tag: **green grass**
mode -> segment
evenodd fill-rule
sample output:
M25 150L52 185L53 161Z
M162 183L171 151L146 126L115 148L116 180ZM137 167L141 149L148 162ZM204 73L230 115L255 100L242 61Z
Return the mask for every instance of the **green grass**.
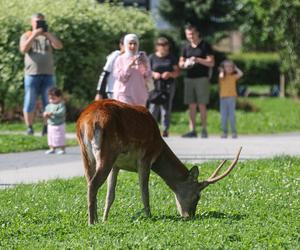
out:
M3 131L20 131L24 132L26 131L26 127L24 123L18 122L1 122L0 125L0 132ZM39 122L35 122L33 127L36 134L40 134L42 130L42 122L38 121ZM71 133L71 132L75 132L75 123L66 123L66 132Z
M86 201L86 185L83 177L69 180L59 180L33 185L22 185L9 189L0 190L1 207L0 212L0 249L7 249L300 249L300 219L299 215L300 207L299 197L300 193L300 158L281 157L270 160L247 161L239 163L235 170L225 179L203 191L201 201L198 206L196 218L189 220L183 220L177 214L175 206L174 196L160 178L153 174L150 179L150 190L152 214L152 218L146 218L140 213L142 206L138 186L137 174L121 171L118 181L116 200L112 207L108 223L99 223L91 227L87 226ZM201 164L201 174L200 179L205 179L213 170L216 163ZM103 211L103 202L106 190L105 186L98 195L98 210L100 216Z
M265 134L287 132L300 131L300 102L295 100L289 99L273 98L267 97L265 98L239 98L239 102L243 103L247 103L258 110L257 112L248 112L241 110L236 111L237 128L239 134ZM188 131L188 112L173 112L170 130L170 134L182 134ZM209 134L215 134L219 135L221 133L220 128L220 115L218 110L209 110L208 115L208 130ZM0 133L3 131L25 131L25 125L22 123L0 123ZM66 129L67 132L75 132L75 123L68 123ZM36 123L34 126L37 133L40 133L41 129L41 123ZM197 118L197 127L199 133L200 131L200 116L198 113Z
M46 137L39 137L23 135L1 135L0 133L0 153L8 153L17 152L30 151L42 149L46 149L48 148L47 139ZM77 145L77 141L74 139L67 139L67 146L73 146Z
M236 115L237 129L239 134L267 134L285 132L300 131L300 125L299 121L300 117L300 102L291 99L269 98L240 98L239 102L248 102L259 110L256 112L247 112L240 110L236 110ZM170 132L174 134L182 134L188 131L188 112L177 112L172 114L172 119L170 128ZM209 134L221 134L220 123L220 115L218 110L209 110L208 115L208 130ZM199 133L200 131L200 116L198 113L197 118L197 127Z

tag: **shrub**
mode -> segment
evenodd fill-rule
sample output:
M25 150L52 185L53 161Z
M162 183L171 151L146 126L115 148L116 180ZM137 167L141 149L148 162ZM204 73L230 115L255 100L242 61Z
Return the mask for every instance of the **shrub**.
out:
M229 59L233 60L237 65L244 72L244 76L240 79L240 84L245 85L274 85L279 84L280 72L280 64L279 55L272 53L244 53L242 54L235 54L229 55Z
M23 84L23 57L18 50L19 41L21 34L30 29L28 20L33 12L43 12L46 16L50 31L57 35L64 42L64 49L60 51L55 52L57 85L62 88L67 92L71 94L72 98L79 98L87 103L93 99L99 75L104 64L107 54L116 48L121 34L135 32L141 39L141 49L148 51L152 51L155 28L152 20L147 13L133 8L125 8L118 6L113 6L106 4L99 4L94 1L84 1L68 0L64 1L54 0L47 0L43 1L33 0L24 1L12 0L8 2L1 1L0 6L0 55L1 59L0 66L0 105L2 105L2 112L5 106L9 107L22 104Z

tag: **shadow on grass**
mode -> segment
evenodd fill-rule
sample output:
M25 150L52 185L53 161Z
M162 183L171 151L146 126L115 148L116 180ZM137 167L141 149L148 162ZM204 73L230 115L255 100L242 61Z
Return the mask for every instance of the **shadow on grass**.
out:
M238 221L243 219L246 218L246 215L235 213L235 214L219 212L217 211L206 211L201 214L197 214L193 217L189 218L183 218L178 215L153 215L153 216L149 218L147 217L143 214L141 212L132 217L131 220L150 220L154 222L163 220L176 221L188 221L199 220L203 220L211 218L220 219L227 219L235 221Z

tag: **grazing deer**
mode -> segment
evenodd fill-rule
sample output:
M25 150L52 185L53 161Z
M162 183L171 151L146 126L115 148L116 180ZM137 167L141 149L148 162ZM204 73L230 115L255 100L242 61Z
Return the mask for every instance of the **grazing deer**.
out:
M149 193L148 186L150 171L151 169L162 178L175 194L177 209L182 217L189 217L195 215L196 207L200 197L200 192L207 186L220 180L229 174L236 164L238 160L241 149L239 151L235 159L225 172L221 175L217 176L221 168L225 164L225 159L208 179L199 183L197 180L199 173L197 165L189 171L174 154L162 138L156 122L146 108L139 106L130 105L113 100L102 100L93 102L82 112L77 122L77 137L80 145L83 161L85 173L88 185L88 200L89 224L94 224L97 219L97 191L108 178L108 186L104 212L103 221L107 220L109 211L115 197L115 189L117 181L117 176L120 169L137 172L139 177L139 181L144 209L147 216L150 216Z

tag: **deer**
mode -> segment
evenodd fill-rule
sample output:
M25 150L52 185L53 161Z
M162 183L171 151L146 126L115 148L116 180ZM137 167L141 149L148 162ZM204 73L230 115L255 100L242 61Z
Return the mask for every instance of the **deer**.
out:
M138 177L144 211L146 216L151 216L149 198L149 192L148 183L151 170L161 177L168 187L174 192L177 209L182 218L187 218L195 216L196 208L201 195L201 191L211 184L215 183L227 176L233 169L238 161L240 153L242 148L240 148L235 158L227 169L220 175L218 175L226 160L223 160L209 178L201 182L198 182L199 171L197 166L192 167L190 170L179 160L162 137L157 123L148 110L142 106L128 104L110 99L103 99L105 100L94 101L81 112L76 124L76 133L80 148L84 168L84 172L87 183L88 224L91 225L98 221L97 210L97 194L99 189L107 179L107 189L103 217L103 222L107 220L110 209L115 199L115 190L117 182L117 177L120 169L137 173Z

